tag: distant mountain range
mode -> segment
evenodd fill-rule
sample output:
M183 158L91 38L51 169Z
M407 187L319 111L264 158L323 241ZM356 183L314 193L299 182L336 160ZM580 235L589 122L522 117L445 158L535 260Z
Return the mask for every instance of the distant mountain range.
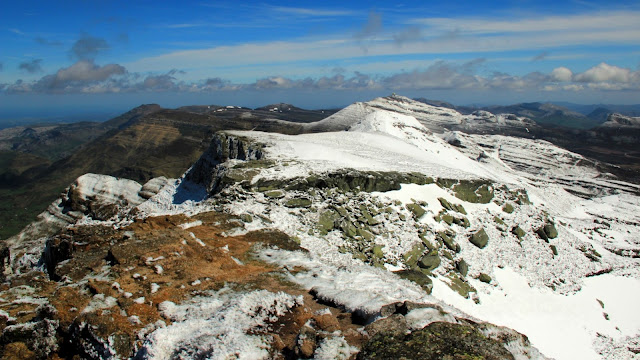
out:
M478 110L484 110L496 114L507 113L529 118L542 125L560 126L569 128L590 129L600 125L605 122L610 114L617 113L623 115L635 117L640 116L640 104L632 105L599 104L589 105L584 105L565 102L547 103L536 102L507 105L477 106L457 106L444 101L421 98L416 98L415 100L434 106L451 108L456 110L463 114L470 114Z

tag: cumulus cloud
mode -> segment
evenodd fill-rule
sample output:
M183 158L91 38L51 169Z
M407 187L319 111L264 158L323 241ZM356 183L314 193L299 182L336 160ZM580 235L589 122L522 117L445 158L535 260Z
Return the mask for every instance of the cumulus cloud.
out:
M568 82L572 80L572 78L573 74L571 70L565 67L558 67L553 70L550 75L552 80L554 81L563 82Z
M603 63L577 74L565 67L557 67L549 73L533 72L523 75L516 75L500 72L485 73L489 66L483 57L462 63L439 61L425 68L401 72L384 76L353 72L348 73L345 69L335 69L328 71L330 75L318 77L292 78L284 76L267 76L248 83L235 83L219 77L210 77L188 83L178 78L186 72L178 69L173 69L165 73L130 73L123 66L116 64L97 65L93 60L80 60L68 67L59 69L56 73L47 75L36 81L30 82L18 81L12 84L3 84L0 90L5 92L64 93L155 92L180 92L296 90L304 91L323 90L343 90L358 91L381 90L395 91L412 90L473 90L546 91L579 91L588 90L613 91L640 90L640 72Z
M41 65L42 59L34 59L32 60L27 62L23 62L19 64L18 68L25 71L30 74L32 74L43 71Z
M109 46L105 39L101 38L93 37L89 35L84 35L75 42L70 51L77 59L93 59L100 53L104 51L109 49Z
M630 69L621 68L616 66L609 65L603 62L594 67L591 68L586 71L575 76L575 80L579 82L590 82L601 83L605 82L626 83L630 81L632 73Z

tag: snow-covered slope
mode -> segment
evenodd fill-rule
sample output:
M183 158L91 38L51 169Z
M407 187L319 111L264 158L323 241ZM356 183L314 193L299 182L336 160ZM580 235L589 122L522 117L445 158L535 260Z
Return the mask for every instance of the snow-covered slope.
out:
M608 116L607 121L600 125L601 127L612 128L640 128L640 117L632 117L614 113Z
M452 109L433 106L398 95L377 98L372 101L355 103L319 122L307 125L311 131L337 131L346 130L369 114L382 110L412 117L432 131L441 132L447 129L463 130L477 132L481 131L494 130L505 127L519 128L523 129L536 127L536 123L524 117L518 117L512 114L500 114L496 115L486 111L477 111L469 115L463 115Z
M276 286L279 291L292 283L305 290L314 301L347 311L367 325L400 318L409 334L440 321L466 326L472 322L487 337L495 336L515 359L632 359L638 356L640 340L640 311L635 303L640 294L640 187L602 173L587 159L543 141L495 135L473 135L458 131L444 132L447 128L511 126L529 127L527 120L481 113L469 116L395 96L353 105L310 127L310 131L337 130L296 136L246 131L229 132L215 140L206 158L228 151L226 158L197 162L188 173L200 175L144 185L155 194L107 225L122 228L138 218L138 226L156 231L159 225L145 224L150 217L197 216L212 211L238 216L235 225L211 235L203 230L203 220L177 222L178 233L191 232L169 247L178 258L185 254L184 246L194 243L206 250L215 240L217 255L238 250L232 241L264 231L278 230L300 243L292 247L267 245L255 247L251 256L272 268L287 282ZM178 305L165 301L161 307L164 318L175 323L148 326L139 335L144 344L138 355L231 354L240 352L266 358L277 345L265 336L254 336L255 329L283 321L280 317L303 300L293 295L225 290L198 294ZM311 354L319 358L351 356L356 335L344 331L322 340L321 344L339 344L339 351L320 344ZM243 149L260 149L260 156L232 156L228 143ZM243 301L261 317L249 318L234 304ZM239 274L254 266L234 257L232 265ZM175 279L153 286L179 291ZM511 328L528 336L532 346L509 330L498 326ZM155 254L146 261L158 265L168 260ZM157 270L155 276L171 271L168 265ZM302 331L296 341L301 345L307 337ZM372 335L373 327L359 329ZM235 327L227 318L240 319ZM134 276L136 282L143 282L142 275ZM320 326L310 320L305 326ZM259 300L267 296L269 305ZM261 286L257 279L250 286ZM221 325L229 337L220 332Z

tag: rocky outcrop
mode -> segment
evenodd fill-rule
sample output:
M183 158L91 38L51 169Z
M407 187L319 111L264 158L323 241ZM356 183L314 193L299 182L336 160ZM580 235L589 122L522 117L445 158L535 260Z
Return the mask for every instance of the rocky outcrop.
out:
M606 121L600 126L607 128L621 128L619 127L628 128L640 128L640 117L634 117L622 115L617 113L613 113L608 116Z
M185 180L200 185L204 186L209 195L218 191L224 186L224 177L228 172L228 167L224 163L231 159L244 160L259 160L264 156L260 146L256 144L252 144L245 140L222 133L217 133L213 138L210 145L193 166L189 169L185 175Z

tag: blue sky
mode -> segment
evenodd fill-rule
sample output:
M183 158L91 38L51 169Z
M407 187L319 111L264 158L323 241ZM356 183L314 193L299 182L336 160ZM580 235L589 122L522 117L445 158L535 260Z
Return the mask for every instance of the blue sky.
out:
M190 104L233 104L253 107L275 102L289 102L310 108L340 106L393 92L409 96L444 100L459 104L502 104L529 101L569 101L581 103L640 103L640 4L636 1L491 1L409 2L335 1L313 2L149 1L4 1L0 17L0 115L51 109L126 108L153 101L169 107Z

